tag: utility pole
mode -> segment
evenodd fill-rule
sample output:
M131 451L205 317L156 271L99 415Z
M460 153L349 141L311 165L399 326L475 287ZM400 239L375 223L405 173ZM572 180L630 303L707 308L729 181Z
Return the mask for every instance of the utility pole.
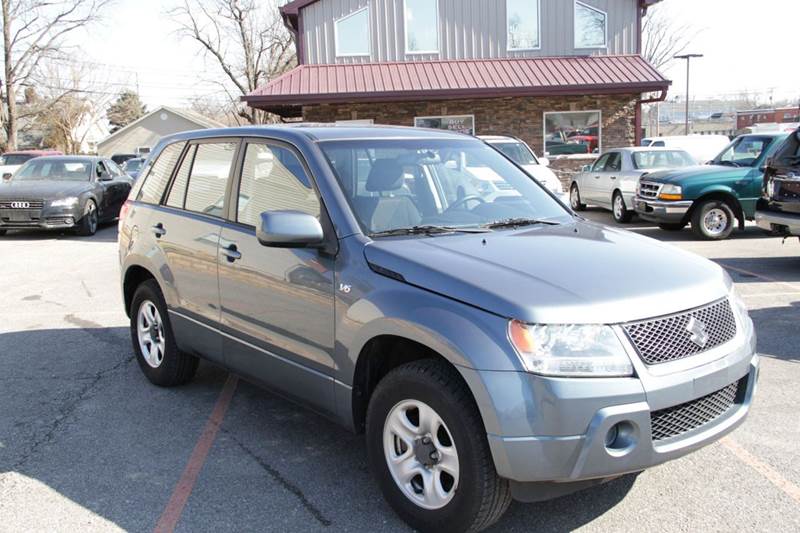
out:
M685 135L689 135L690 131L689 124L689 114L690 92L690 67L691 59L696 58L702 58L704 54L683 54L674 56L675 59L686 59L686 91L685 114Z

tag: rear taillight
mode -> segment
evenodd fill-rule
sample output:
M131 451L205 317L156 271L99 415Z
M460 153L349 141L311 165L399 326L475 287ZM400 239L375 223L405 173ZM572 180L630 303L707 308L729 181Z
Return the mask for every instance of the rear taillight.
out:
M132 206L132 202L128 199L122 206L120 210L119 217L119 227L122 227L123 223L129 212Z

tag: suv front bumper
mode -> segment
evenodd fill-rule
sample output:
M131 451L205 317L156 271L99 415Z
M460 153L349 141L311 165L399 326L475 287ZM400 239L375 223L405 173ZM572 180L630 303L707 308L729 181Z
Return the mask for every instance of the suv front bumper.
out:
M637 377L576 379L542 377L525 373L473 371L475 375L466 374L467 381L477 378L484 383L487 398L476 397L479 405L486 401L491 403L498 419L486 421L489 443L499 475L512 481L518 492L528 484L549 485L548 492L560 494L552 485L571 485L577 488L629 473L637 472L682 456L717 440L740 425L749 411L758 378L759 361L755 349L755 336L740 334L731 342L700 355L648 368L641 360L634 361ZM700 401L733 386L737 387L736 397L725 411L700 425L666 438L654 431L652 420L661 420L662 414L685 406L702 405ZM622 437L613 442L614 427Z
M784 213L766 210L758 210L755 214L755 221L759 227L768 231L772 231L777 230L790 235L800 236L800 214Z
M642 219L658 223L681 223L685 218L692 205L692 201L664 201L647 199L637 196L633 203L635 211Z

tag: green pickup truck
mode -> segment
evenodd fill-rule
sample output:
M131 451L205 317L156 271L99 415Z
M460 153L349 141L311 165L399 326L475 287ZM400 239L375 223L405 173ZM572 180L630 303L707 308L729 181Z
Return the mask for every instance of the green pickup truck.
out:
M693 231L700 239L719 240L729 237L737 221L740 229L744 228L745 220L754 220L757 200L761 197L763 172L767 159L786 137L787 133L760 133L739 136L715 158L705 165L650 173L640 178L634 203L636 213L643 219L658 223L661 229L673 231L682 230L689 222Z

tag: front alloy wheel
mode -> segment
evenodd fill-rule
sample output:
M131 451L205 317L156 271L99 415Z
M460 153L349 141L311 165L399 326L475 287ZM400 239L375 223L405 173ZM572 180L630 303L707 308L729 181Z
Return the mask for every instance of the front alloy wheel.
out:
M730 236L733 230L736 217L731 207L726 202L719 200L707 200L694 209L691 220L693 232L702 239L709 240L723 240Z
M423 509L435 510L446 506L453 498L458 487L459 475L459 466L458 453L449 430L438 413L424 402L413 400L406 400L397 404L388 415L384 428L384 451L389 470L395 482L407 498Z
M581 202L580 192L576 183L573 183L570 189L570 205L573 211L583 211L587 206Z
M78 225L78 234L82 236L94 236L97 230L99 219L96 205L93 200L88 200L84 209L84 213Z

